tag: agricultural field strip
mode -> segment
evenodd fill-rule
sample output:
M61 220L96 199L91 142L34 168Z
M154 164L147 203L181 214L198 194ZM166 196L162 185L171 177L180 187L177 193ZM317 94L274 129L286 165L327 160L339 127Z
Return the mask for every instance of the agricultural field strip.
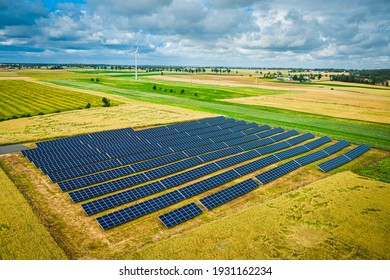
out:
M209 154L205 154L202 156L193 157L148 171L127 177L111 181L74 191L69 193L72 201L77 202L103 195L140 184L152 180L190 168L216 159L234 154L241 153L244 149L238 146L228 150L216 151ZM271 138L269 141L275 142ZM263 145L263 141L262 143L258 145Z
M85 166L81 166L55 173L49 174L49 176L53 182L61 181L101 171L126 165L133 164L132 166L127 168L134 172L150 163L162 161L163 162L177 154L183 154L188 156L195 155L220 149L229 146L235 139L229 139L226 137L218 141L199 141L201 142L196 141L185 144L161 149L136 155L127 156L120 158L107 160L103 162L92 163ZM243 138L243 142L255 140L254 138L259 139L265 136L265 134L269 135L277 133L282 131L282 129L275 129L254 135L243 136L243 133L232 134L228 137L231 138L231 136Z
M256 166L255 170L251 171L245 168L261 163L260 164L264 167L281 160L277 157L278 153L277 154L269 156L241 166L237 168L219 174L212 177L178 189L162 195L130 206L110 213L96 218L101 227L105 230L135 219L189 198L226 183L258 170L259 168ZM323 137L303 145L306 151L296 149L295 155L303 153L323 145L331 140L327 137ZM290 153L285 156L293 156L293 153Z
M61 189L65 191L90 185L117 178L164 165L177 162L177 161L187 159L198 155L204 162L208 160L208 157L214 157L219 150L223 151L227 155L232 153L236 153L243 148L237 147L238 151L228 152L233 149L233 147L244 143L261 139L262 137L257 134L256 135L246 136L222 142L217 142L213 144L181 151L177 153L173 153L129 165L125 166L121 165L114 169L107 169L101 172L87 175L79 174L81 173L74 170L70 173L74 176L77 175L83 176L58 183ZM91 172L91 167L87 169ZM120 163L124 163L123 159ZM274 129L273 132L277 133Z
M0 85L0 97L3 102L0 108L0 118L5 120L10 118L47 113L52 113L61 110L72 110L82 108L84 108L89 101L94 107L101 106L101 99L96 96L83 94L69 90L62 90L47 86L20 80L3 80ZM113 105L119 104L118 102L114 102Z
M255 147L250 147L243 153L234 155L234 156L219 160L173 176L165 178L157 182L150 183L145 185L118 193L82 204L82 206L86 214L89 215L141 198L191 181L225 168L230 167L272 152L287 148L314 137L312 134L304 134L283 142L275 142L275 140L270 138L265 138L257 147L268 145L268 146L252 150ZM282 139L282 134L284 139L297 134L293 131L280 134L278 141Z

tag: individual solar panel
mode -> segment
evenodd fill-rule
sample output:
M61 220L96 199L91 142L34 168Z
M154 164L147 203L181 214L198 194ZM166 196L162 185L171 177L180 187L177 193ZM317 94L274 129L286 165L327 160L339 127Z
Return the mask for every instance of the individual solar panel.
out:
M314 135L310 133L306 133L306 134L301 135L297 137L287 140L287 142L291 145L295 145L302 142L315 137L314 136Z
M347 141L343 140L338 142L337 143L332 145L328 147L323 149L323 151L330 155L335 153L350 145Z
M359 146L345 153L344 155L350 159L351 160L352 160L358 157L363 154L369 150L370 150L370 147L366 145L362 144L364 145L359 145Z
M213 152L201 155L198 157L201 158L204 162L209 161L217 159L242 152L242 151L243 150L238 147L232 147L226 149L220 150Z
M247 135L255 134L263 131L266 130L270 129L271 127L267 125L263 125L261 126L252 128L248 129L247 129L243 131L242 132Z
M281 142L270 145L256 149L257 152L262 155L277 151L283 149L290 147L290 145L285 141L283 142Z
M253 179L249 179L247 180L242 182L212 194L201 199L199 201L205 208L209 210L221 205L255 189L258 185Z
M291 130L289 131L288 131L284 133L283 133L270 137L272 140L276 142L290 137L296 135L300 134L295 130Z
M260 154L255 151L250 151L248 152L247 152L240 154L224 159L222 159L216 162L219 167L224 168L243 162L260 156Z
M337 157L331 159L327 161L321 163L316 166L324 172L327 172L336 168L356 158L366 152L370 149L370 147L366 145L359 145L359 146Z
M310 142L304 145L305 146L310 150L311 150L320 146L327 143L332 141L329 137L325 136Z
M184 198L179 191L174 191L169 193L168 193L142 202L125 208L96 218L100 226L105 230L106 230L132 220L166 207L173 204L178 202L184 200Z
M350 161L348 158L343 155L341 155L321 163L317 165L318 168L324 172L327 172L336 168L340 166L345 164Z
M270 144L275 142L273 140L269 138L264 138L266 139L261 139L251 142L250 142L243 144L238 145L244 150L248 150L256 148Z
M179 189L180 192L185 198L189 198L205 191L216 187L222 185L235 179L241 176L238 173L233 170L230 170L225 172L206 179L187 186Z
M259 138L265 138L265 137L273 135L279 133L283 132L283 129L281 127L277 127L277 128L272 129L256 134L258 137Z
M248 136L224 141L225 144L229 146L239 145L240 144L249 142L253 141L258 140L258 137L255 135L248 135Z
M286 159L294 156L300 154L307 152L309 150L305 147L303 146L299 146L297 147L296 147L286 150L276 153L275 156L280 160Z
M280 160L273 155L271 155L264 158L259 159L250 163L240 166L234 169L242 176L243 176L259 170L265 167L273 164L279 161Z
M298 158L294 160L301 166L306 165L313 162L326 157L329 155L322 150L320 150Z
M190 219L195 217L201 214L203 212L202 211L199 206L194 203L191 203L186 205L159 216L160 221L168 228L170 228Z
M265 184L278 178L294 170L299 168L300 166L298 163L292 160L281 165L271 169L256 176L256 180L257 179L263 184Z

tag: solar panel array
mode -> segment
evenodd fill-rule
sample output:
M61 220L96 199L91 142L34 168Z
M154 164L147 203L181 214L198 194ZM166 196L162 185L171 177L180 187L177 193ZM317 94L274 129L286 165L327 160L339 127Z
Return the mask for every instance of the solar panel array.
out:
M103 229L109 229L222 186L222 189L200 199L199 203L209 210L238 197L258 187L257 181L252 178L242 181L241 177L257 172L266 167L284 161L281 165L256 175L256 179L263 184L270 182L300 167L329 156L347 147L349 143L343 140L319 150L312 151L332 141L329 137L314 138L312 133L300 134L296 130L284 131L281 127L272 128L267 125L260 125L221 116L140 130L128 128L69 137L37 143L37 148L21 151L24 155L65 192L67 192L74 203L83 202L81 206L87 216L114 209L113 212L104 213L96 219ZM159 216L160 221L169 228L201 214L203 210L193 202ZM317 166L326 172L357 157L369 149L367 145L362 145L346 153ZM117 206L134 203L118 210ZM140 198L148 198L139 203ZM233 185L229 182L240 181ZM294 159L285 162L289 157Z

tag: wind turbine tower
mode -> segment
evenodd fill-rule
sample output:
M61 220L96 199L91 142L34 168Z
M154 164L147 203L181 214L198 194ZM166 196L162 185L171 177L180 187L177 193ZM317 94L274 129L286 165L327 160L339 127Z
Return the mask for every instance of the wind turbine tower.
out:
M134 54L135 60L135 80L138 80L137 66L138 50L138 46L137 49L133 52L131 53Z

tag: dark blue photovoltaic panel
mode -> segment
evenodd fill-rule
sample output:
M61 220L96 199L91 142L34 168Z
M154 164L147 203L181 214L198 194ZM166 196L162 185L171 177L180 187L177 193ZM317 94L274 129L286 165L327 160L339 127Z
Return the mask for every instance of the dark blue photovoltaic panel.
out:
M217 151L211 153L205 154L199 156L204 162L209 161L220 158L235 154L236 154L243 151L238 147L233 147L229 148Z
M326 157L329 155L322 150L319 151L315 152L314 152L304 156L300 157L294 160L301 166L306 165L313 162Z
M243 131L242 132L247 135L255 134L260 132L266 130L270 129L271 127L267 125L263 125L263 126L251 128Z
M286 141L291 145L294 145L300 143L309 139L314 138L314 135L310 133L306 133L306 134L301 135L292 139Z
M160 221L168 228L170 228L176 225L195 217L201 214L202 210L195 203L191 203L187 205L186 205L159 216Z
M250 135L248 136L242 137L234 139L224 141L225 144L229 146L239 145L240 144L249 142L253 141L258 140L258 137L255 135Z
M145 201L125 208L96 218L101 227L106 230L124 223L135 219L158 210L181 201L185 199L184 198L179 191L174 191Z
M336 168L356 158L366 152L370 149L370 147L366 145L359 145L359 146L351 150L346 153L334 158L319 164L316 166L324 172L327 172Z
M250 179L247 180L242 182L212 194L201 199L199 201L205 208L209 210L214 208L229 201L242 195L249 192L257 187L258 187L258 185L254 180Z
M81 205L85 213L89 216L108 209L130 202L138 199L144 197L163 191L166 188L159 182L155 182L139 187L135 188L119 193L106 197L105 197L88 202Z
M276 153L275 156L281 160L292 157L296 155L304 153L308 151L308 149L303 146L299 146L297 147L296 147Z
M292 131L288 131L284 133L283 133L270 137L272 140L276 142L290 137L296 135L300 134L295 130L290 130Z
M343 155L341 155L324 162L317 165L318 168L324 172L327 172L336 168L340 166L345 164L350 161L348 158Z
M281 165L262 173L255 177L263 184L265 184L278 178L300 167L300 165L294 161L290 161Z
M256 134L258 137L259 138L265 138L265 137L273 135L279 133L283 132L283 129L281 127L277 127L277 128L272 129Z
M247 143L239 145L243 150L248 150L264 146L268 144L274 143L274 141L273 140L269 138L264 138L266 139L262 139Z
M359 146L345 153L344 155L350 159L351 160L352 160L358 157L369 150L370 150L370 147L366 145L359 145Z
M224 168L243 162L260 156L260 154L255 151L251 151L247 152L240 154L224 159L220 160L216 162L219 167L220 165L223 169Z
M89 202L82 205L87 215L91 215L111 208L117 206L127 203L146 196L157 193L163 190L168 189L173 187L190 181L219 170L220 168L214 163L210 163L210 164L203 166L198 167L194 169L166 178L158 182L151 183L119 193Z
M350 145L347 141L343 140L339 142L336 142L338 143L332 145L328 147L323 149L323 151L330 155L335 153Z
M311 150L320 146L327 143L332 141L329 137L325 136L310 142L304 145L305 146L310 150Z
M281 142L270 145L256 149L256 151L262 155L270 153L283 149L290 147L290 145L288 143L284 141L285 142Z
M274 155L271 155L264 158L259 159L250 163L240 166L234 169L237 171L242 176L243 176L259 170L265 167L273 164L279 161Z
M233 180L241 176L238 173L233 170L230 170L225 172L195 183L179 189L180 193L186 198L189 198L196 195L208 190L224 184Z

